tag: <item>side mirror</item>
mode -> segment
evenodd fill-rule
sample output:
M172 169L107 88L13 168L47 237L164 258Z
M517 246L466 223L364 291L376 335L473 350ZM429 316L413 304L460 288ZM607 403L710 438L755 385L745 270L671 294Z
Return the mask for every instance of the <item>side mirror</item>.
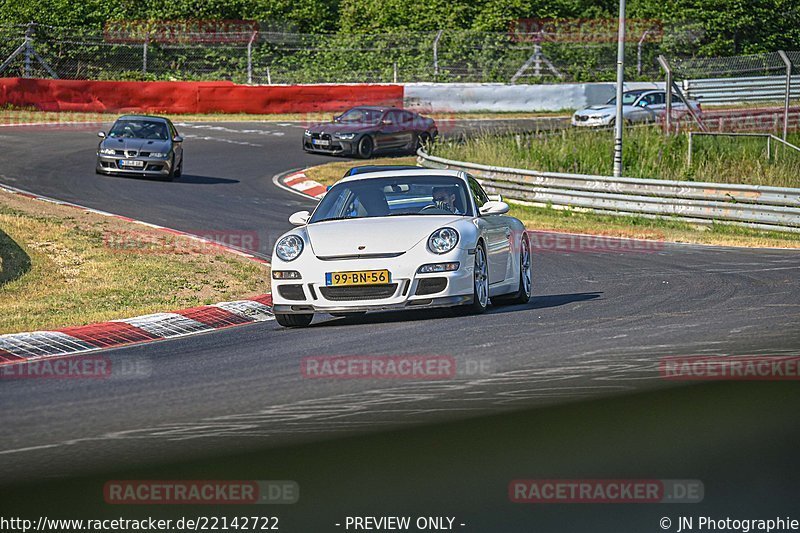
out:
M102 138L106 138L106 133L103 131L99 131L97 134L98 137Z
M504 202L500 201L489 201L484 204L479 210L481 215L497 215L504 214L508 212L510 208L508 204Z
M180 143L183 142L184 138L182 136L178 135L175 135L172 140L176 143Z
M334 122L338 122L340 118L340 115L335 115L332 117L332 121Z
M294 225L298 226L302 226L307 224L309 219L311 215L309 211L302 211L296 212L289 217L289 222Z
M382 125L391 125L394 123L389 119L383 119L381 122Z

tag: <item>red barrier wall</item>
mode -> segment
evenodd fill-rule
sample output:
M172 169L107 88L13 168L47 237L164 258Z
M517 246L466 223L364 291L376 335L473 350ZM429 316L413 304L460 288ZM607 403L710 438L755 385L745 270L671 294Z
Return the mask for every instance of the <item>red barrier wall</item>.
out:
M129 82L0 78L0 103L23 107L33 107L45 111L109 112L216 113L300 113L318 111L337 111L356 105L388 105L403 106L403 87L399 85L307 85L285 86L254 86L238 85L231 82Z

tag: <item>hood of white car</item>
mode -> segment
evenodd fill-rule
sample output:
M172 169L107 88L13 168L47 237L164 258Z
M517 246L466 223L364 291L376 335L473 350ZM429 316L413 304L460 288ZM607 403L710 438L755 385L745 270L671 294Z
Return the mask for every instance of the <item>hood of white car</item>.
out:
M306 229L312 250L317 257L398 253L408 251L419 242L428 238L432 232L439 228L450 225L464 217L457 216L420 215L354 219L320 222L307 225Z
M574 114L599 114L606 115L615 113L616 109L615 105L597 105L593 106L590 106L584 109L579 110ZM628 110L626 109L633 107L628 105L623 105L623 110Z

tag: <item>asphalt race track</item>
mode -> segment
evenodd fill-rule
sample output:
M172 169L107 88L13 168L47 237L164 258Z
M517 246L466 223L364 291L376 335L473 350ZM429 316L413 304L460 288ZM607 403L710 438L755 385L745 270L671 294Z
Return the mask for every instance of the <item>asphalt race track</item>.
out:
M504 412L569 404L636 393L667 394L678 384L659 378L659 360L670 355L797 355L800 347L800 252L776 250L748 250L679 245L655 245L645 250L568 251L547 249L553 237L538 235L543 249L534 254L534 298L525 306L491 308L485 316L458 316L444 312L371 314L357 320L318 316L310 329L286 330L273 321L185 338L106 351L113 363L135 362L140 374L106 380L6 380L0 384L0 468L3 484L100 473L121 467L134 468L234 454L244 457L267 448L307 445L338 438L461 420ZM0 128L0 183L185 231L259 231L260 252L268 255L274 239L289 227L287 215L314 204L272 184L277 173L329 161L328 157L304 154L300 148L301 125L266 123L196 123L177 125L186 138L184 176L171 183L94 175L95 126L66 128L30 127ZM454 379L422 382L307 379L299 373L302 358L323 355L441 355L455 357L460 374ZM669 405L668 397L657 396L653 405Z

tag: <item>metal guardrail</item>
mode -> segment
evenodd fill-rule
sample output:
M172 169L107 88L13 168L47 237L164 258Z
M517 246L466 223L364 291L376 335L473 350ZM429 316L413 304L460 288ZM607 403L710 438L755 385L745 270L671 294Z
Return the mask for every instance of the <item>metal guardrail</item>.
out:
M733 224L760 229L785 232L800 232L800 189L701 182L692 182L629 178L546 172L483 165L474 163L450 160L430 155L420 149L417 153L419 165L430 168L446 168L466 171L476 177L489 192L509 198L538 204L576 207L608 214L658 218L662 217L685 221L710 224L715 222Z
M760 76L758 77L722 78L704 79L684 79L681 83L684 91L690 99L695 99L704 104L709 103L727 104L755 101L783 101L786 91L786 76ZM791 94L800 94L800 76L791 76Z

